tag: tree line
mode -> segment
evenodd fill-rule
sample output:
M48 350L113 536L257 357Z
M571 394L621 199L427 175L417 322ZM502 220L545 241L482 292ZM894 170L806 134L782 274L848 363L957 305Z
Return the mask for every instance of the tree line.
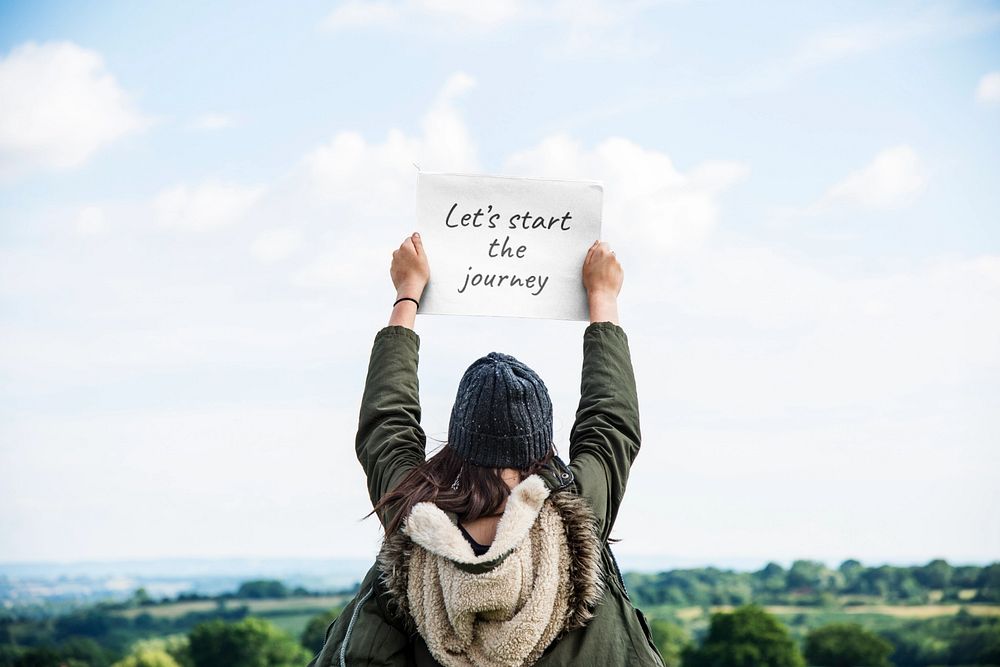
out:
M888 631L876 632L855 623L831 623L812 629L799 643L776 617L757 605L746 605L729 612L713 613L709 628L699 640L692 639L680 627L657 618L650 622L652 633L668 667L902 667L963 666L984 667L1000 665L1000 618L971 615L965 611L953 616L910 622ZM198 623L185 635L174 634L164 638L139 640L118 654L94 638L74 635L57 645L47 645L13 652L0 650L0 665L12 667L301 667L322 647L327 627L340 611L335 609L312 618L298 640L260 618L248 617L237 620L215 619Z
M797 560L787 569L772 561L758 571L740 572L715 568L677 569L653 574L632 572L624 576L632 597L641 606L698 606L760 604L826 605L846 596L858 596L852 603L864 605L866 597L892 604L926 604L932 602L1000 603L1000 562L984 566L968 565L954 566L939 558L921 566L866 566L853 559L844 561L835 569L828 568L822 561Z
M864 667L1000 666L1000 617L971 614L965 607L957 615L893 623L884 627L867 627L854 623L829 622L804 632L793 620L794 633L761 604L822 604L833 596L869 596L878 601L916 604L930 599L974 604L996 602L998 565L953 567L941 559L919 567L865 567L856 561L846 561L834 571L817 562L802 560L786 569L772 562L757 572L732 572L709 568L678 570L656 574L626 574L632 599L646 610L668 609L662 616L652 612L650 623L653 636L669 667ZM253 617L243 600L288 598L301 592L272 579L245 582L236 592L215 597L216 607L172 617L149 613L159 603L141 589L125 602L107 602L48 617L18 616L16 612L0 610L0 667L301 667L321 648L327 628L340 611L335 608L313 617L299 636L293 637L265 620ZM693 630L669 621L671 606L734 605L736 610L712 614L707 628ZM822 610L808 615L816 621L823 621ZM183 594L174 601L206 598Z
M905 622L896 627L876 632L857 623L829 623L810 630L800 642L794 639L786 626L759 605L743 605L731 612L713 613L708 631L697 641L693 641L677 626L665 621L654 619L651 624L654 637L668 667L848 667L994 667L1000 665L1000 618L974 615L964 610L953 616Z

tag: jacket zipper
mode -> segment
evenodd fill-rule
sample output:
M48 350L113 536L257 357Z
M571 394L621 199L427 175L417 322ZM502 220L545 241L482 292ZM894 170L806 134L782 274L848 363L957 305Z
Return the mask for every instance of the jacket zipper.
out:
M340 652L340 663L341 667L346 667L346 652L349 641L351 637L354 625L357 620L361 607L372 594L374 590L373 585L366 594L359 600L354 609L350 621L346 630L345 635Z

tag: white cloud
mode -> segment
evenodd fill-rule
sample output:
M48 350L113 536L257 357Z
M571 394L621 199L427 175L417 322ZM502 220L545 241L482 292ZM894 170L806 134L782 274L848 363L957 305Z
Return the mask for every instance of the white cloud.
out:
M477 169L476 147L455 105L456 101L475 84L474 78L458 72L449 78L435 102L422 119L422 135L408 138L401 130L391 129L383 143L370 144L357 132L343 132L335 136L331 142L314 150L304 158L304 167L312 190L328 201L344 204L364 215L406 215L412 208L416 166L429 171L469 171Z
M620 1L611 3L600 0L558 0L541 20L548 22L555 29L564 29L566 33L565 40L558 44L556 51L579 60L593 55L608 56L647 56L658 50L663 36L647 37L640 32L643 13L654 7L666 3L654 1Z
M955 39L992 30L1000 24L1000 11L957 13L949 5L929 6L921 11L822 30L808 35L800 39L788 53L768 63L756 63L736 81L725 81L718 85L709 85L708 90L726 95L756 93L772 90L809 71L863 55L918 42L925 44L933 40Z
M235 122L234 118L230 115L219 113L207 113L196 118L190 125L191 129L209 131L229 128L233 126Z
M900 145L880 151L868 165L850 174L827 191L819 204L820 208L841 204L853 205L871 209L887 209L896 208L909 203L926 187L927 177L925 169L916 151L907 145Z
M505 171L516 175L601 180L605 186L605 230L618 230L637 247L649 246L658 250L674 250L696 247L706 239L718 221L718 194L745 178L749 170L745 165L732 161L705 162L688 173L679 172L666 154L645 148L625 139L613 138L603 141L592 150L587 150L578 142L566 136L555 136L543 140L537 147L513 154L505 163Z
M363 475L351 448L329 447L330 435L348 432L357 422L357 412L322 406L259 406L253 410L243 405L236 409L200 406L190 409L119 410L82 417L60 417L35 424L9 420L0 425L0 433L21 443L18 448L0 448L0 470L18 470L0 485L0 524L5 528L4 560L46 558L81 560L108 558L107 544L115 544L114 559L184 557L192 553L224 558L238 552L261 556L284 557L293 542L295 554L327 555L338 541L345 554L367 555L378 540L378 520L360 521L367 498ZM262 478L281 494L260 493ZM50 480L60 492L35 484L37 480ZM114 460L115 475L101 473ZM253 525L269 527L263 535ZM151 443L148 447L129 446L141 442ZM54 532L56 515L62 528ZM331 471L336 471L336 483L331 484ZM75 545L67 552L67 538Z
M301 245L302 235L298 230L287 228L278 228L261 232L253 242L250 249L252 256L261 261L267 263L277 262L289 258Z
M615 54L646 54L658 48L655 41L641 38L635 31L636 20L642 13L659 4L663 4L662 0L624 0L612 4L599 0L551 0L544 2L527 2L523 0L493 0L489 2L468 2L464 0L402 0L398 2L365 2L361 0L348 0L335 8L321 23L322 28L333 31L369 27L447 31L452 35L456 29L462 32L494 30L517 24L538 24L559 33L549 46L551 51L578 57Z
M833 410L844 406L873 405L918 394L927 387L943 388L981 379L1000 366L1000 350L995 343L1000 331L1000 256L932 261L875 275L842 275L811 260L767 248L713 246L694 256L676 258L650 299L666 305L689 335L673 339L666 363L683 381L671 385L670 398L709 412L722 405L729 416L780 416L783 411L803 406L818 410ZM664 324L656 317L642 317L647 308L636 308L654 341Z
M109 226L104 212L102 208L98 206L91 205L81 208L74 222L74 227L77 233L83 236L96 236L107 232Z
M994 106L1000 105L1000 71L987 73L982 77L977 86L975 96L978 101L983 104Z
M405 0L401 2L368 2L350 0L335 8L323 21L325 29L336 30L356 27L397 24L401 18L427 17L440 20L449 20L468 25L496 26L522 19L528 15L528 6L519 0L497 0L486 3L471 3L460 0Z
M1000 11L956 13L949 7L940 4L909 15L896 16L891 19L870 21L822 31L805 37L788 60L792 69L804 69L837 61L892 46L938 38L954 38L988 31L1000 25Z
M349 284L360 290L376 266L380 276L388 264L387 246L404 227L399 220L412 220L416 165L427 171L481 172L475 144L455 103L475 85L471 76L460 73L451 76L421 122L421 133L413 137L393 128L382 143L370 143L356 132L344 132L305 157L303 164L308 191L329 205L331 213L355 221L337 233L327 232L329 241L316 248L315 256L294 272L292 281L303 287L335 289ZM590 150L568 136L548 137L535 147L514 153L505 160L503 171L512 175L600 180L605 184L605 217L612 242L617 237L636 248L647 246L660 253L696 248L707 238L719 218L718 196L747 175L748 167L735 161L707 161L684 173L676 169L668 156L621 138L609 138Z
M29 42L15 48L0 64L0 177L10 177L41 169L60 170L79 166L101 148L124 136L142 130L150 123L135 108L112 74L107 71L100 54L68 42L37 44Z
M399 4L387 2L367 2L363 0L349 0L336 7L322 22L324 28L332 31L346 29L376 25L384 25L392 23L399 19L401 13Z
M334 247L320 252L308 263L294 271L291 277L291 283L300 287L314 289L341 290L351 287L360 290L386 285L381 279L386 278L391 259L391 248L387 251L386 235L379 234L374 237L377 241L358 235L346 235L340 238ZM397 230L406 228L397 226Z
M207 183L197 186L179 185L163 191L156 196L152 203L154 214L158 222L163 226L191 230L207 230L227 226L235 223L248 213L264 192L264 188L257 186L246 186L218 183Z
M335 545L320 532L301 546L310 555L369 553L375 546L373 525L356 521L367 501L352 451L328 447L330 439L350 440L352 416L316 407L357 403L372 337L387 316L393 296L387 273L391 250L412 221L414 168L479 170L476 147L456 105L473 80L461 74L450 79L414 134L392 129L381 142L343 131L265 189L215 185L181 186L160 194L156 211L182 227L222 227L213 235L164 235L146 225L124 224L150 211L145 204L116 217L113 204L96 205L114 230L81 254L78 240L0 252L0 296L17 307L59 308L58 328L41 318L1 321L0 365L7 393L22 399L18 419L0 425L1 438L24 446L0 452L3 465L24 472L0 492L20 557L53 557L65 541L50 538L68 524L91 535L86 556L175 554L178 534L207 501L224 509L198 536L198 553L252 552L280 556L285 542L259 540L236 524L251 510L281 535L308 522L281 522L289 507L354 507L328 527L345 538ZM561 134L500 159L504 171L525 175L595 178L606 182L606 230L626 265L622 312L638 374L646 442L617 531L626 552L663 553L681 539L700 554L716 554L719 525L742 538L732 550L798 556L793 537L821 520L831 552L870 548L892 558L894 540L920 552L954 547L909 529L886 531L878 524L935 511L939 497L917 498L918 507L884 511L884 502L929 479L948 492L950 514L981 524L992 505L954 491L968 488L982 496L997 468L989 397L1000 363L1000 259L994 255L928 261L869 274L778 249L726 242L720 198L749 173L739 161L707 161L682 171L664 151L616 137L589 145ZM579 386L580 323L483 318L420 319L423 420L431 436L444 435L455 384L466 364L489 349L509 350L537 369L553 391L558 437L565 443ZM718 507L708 522L673 512L667 530L649 533L635 508L652 504L729 505L744 499L738 518ZM79 508L64 496L46 494L68 471L113 490ZM823 504L856 478L879 481L877 497L846 494L839 514ZM262 514L254 483L274 467L274 494L291 500ZM294 461L315 460L309 485L271 454L292 451ZM799 493L801 518L775 512L795 484L824 493ZM129 469L158 469L155 480L109 474L103 462L114 459ZM162 529L121 541L141 515L158 517ZM250 452L235 468L222 465L235 442ZM322 482L332 469L349 478L332 493ZM207 464L191 475L189 452L204 448ZM877 521L847 520L875 506L887 513ZM855 203L872 197L854 185L840 194ZM995 536L973 542L988 552ZM143 504L115 502L138 493ZM942 464L942 442L953 452Z

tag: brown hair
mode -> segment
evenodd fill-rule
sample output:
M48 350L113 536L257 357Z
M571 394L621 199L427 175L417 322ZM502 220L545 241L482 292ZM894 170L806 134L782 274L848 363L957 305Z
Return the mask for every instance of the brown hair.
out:
M479 466L465 460L446 444L430 458L413 468L394 488L383 495L368 516L376 512L384 524L386 536L394 535L415 505L421 502L433 502L444 511L456 513L461 521L468 522L481 517L498 515L511 490L501 476L502 469ZM550 445L547 454L527 468L519 470L522 479L543 469L555 455L555 449Z

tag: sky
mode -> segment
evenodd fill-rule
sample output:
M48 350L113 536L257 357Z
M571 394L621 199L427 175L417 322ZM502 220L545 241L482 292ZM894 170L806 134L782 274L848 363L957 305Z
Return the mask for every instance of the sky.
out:
M71 561L187 557L370 557L379 537L352 444L372 337L386 324L394 294L388 275L390 253L414 227L416 170L598 180L605 191L603 231L626 269L620 303L639 388L643 443L615 529L620 555L662 564L857 558L867 563L988 562L1000 558L1000 5L986 2L674 2L379 0L341 3L0 3L0 561ZM579 388L584 322L418 316L423 423L431 440L443 441L458 379L471 361L492 350L513 354L539 372L554 398L557 446L565 457Z

